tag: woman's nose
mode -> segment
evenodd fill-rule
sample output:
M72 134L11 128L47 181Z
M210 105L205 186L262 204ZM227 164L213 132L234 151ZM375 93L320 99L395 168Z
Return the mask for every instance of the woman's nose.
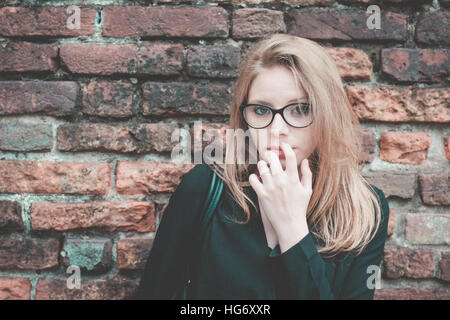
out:
M271 125L271 131L275 132L279 134L287 134L288 132L288 125L284 120L280 114L276 114Z

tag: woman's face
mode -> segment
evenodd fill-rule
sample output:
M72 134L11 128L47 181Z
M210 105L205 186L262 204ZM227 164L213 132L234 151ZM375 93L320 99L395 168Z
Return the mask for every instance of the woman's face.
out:
M297 87L292 73L287 67L276 65L265 70L255 77L251 84L248 94L248 104L258 103L267 105L275 109L280 109L294 101L291 100L298 99L302 102L308 102L307 95L303 88ZM282 142L288 143L296 154L297 166L300 166L301 161L309 156L314 150L316 146L315 137L313 133L313 125L303 128L298 128L288 125L283 119L280 114L276 114L272 122L268 127L261 129L256 129L249 127L250 134L253 142L262 158L267 161L265 154L268 148L275 146L281 147ZM284 170L286 167L286 161L283 154L278 156ZM300 170L299 175L301 176Z

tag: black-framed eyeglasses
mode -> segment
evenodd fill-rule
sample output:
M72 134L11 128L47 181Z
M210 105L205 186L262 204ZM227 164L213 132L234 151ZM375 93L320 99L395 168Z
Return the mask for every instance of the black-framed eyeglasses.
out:
M313 120L310 103L306 102L294 102L278 110L263 104L241 104L240 109L241 113L246 123L251 127L257 129L262 129L268 126L272 123L275 116L278 112L282 116L283 120L289 125L296 128L305 128L312 124Z

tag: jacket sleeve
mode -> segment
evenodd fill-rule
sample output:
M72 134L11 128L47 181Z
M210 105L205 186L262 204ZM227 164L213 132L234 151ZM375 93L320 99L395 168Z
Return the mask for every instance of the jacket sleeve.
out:
M166 300L170 299L175 291L184 285L184 276L188 261L191 255L192 235L195 227L199 226L201 209L207 193L212 175L212 170L205 164L198 164L187 173L183 175L180 183L170 198L158 227L144 270L142 274L135 299L142 300Z
M359 255L355 256L346 272L345 279L341 288L333 288L331 281L327 276L325 263L321 256L317 250L312 234L310 232L295 245L280 255L279 245L270 253L271 258L278 259L278 264L281 269L279 281L282 298L287 299L325 299L329 300L340 299L373 299L374 292L375 288L367 285L368 279L373 273L368 273L368 267L372 265L379 267L384 251L384 246L387 236L387 230L389 215L389 205L382 191L375 187L374 188L380 200L381 214L382 220L375 236Z

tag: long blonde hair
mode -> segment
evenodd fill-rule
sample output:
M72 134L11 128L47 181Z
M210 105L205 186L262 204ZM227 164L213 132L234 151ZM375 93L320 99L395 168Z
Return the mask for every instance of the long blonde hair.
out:
M276 64L282 65L290 69L296 81L307 93L313 114L315 135L320 142L309 158L310 167L313 173L313 191L307 210L307 218L309 229L323 245L317 249L323 255L333 256L342 252L357 251L358 255L373 238L380 224L381 212L377 197L370 185L362 175L360 165L361 145L358 119L350 105L335 63L324 47L314 41L287 34L273 34L253 44L240 62L239 73L233 96L230 117L229 128L247 130L248 126L242 118L239 108L247 99L247 95L252 81L264 68L268 68ZM243 208L246 218L242 223L247 223L250 218L250 210L247 201L256 209L255 205L243 190L243 186L248 186L248 176L256 170L256 165L247 163L239 164L236 158L238 153L227 149L225 163L212 163L211 168L223 179L236 202ZM232 144L235 151L237 147L235 139ZM246 141L245 148L248 153L249 146ZM234 157L230 162L228 157Z

